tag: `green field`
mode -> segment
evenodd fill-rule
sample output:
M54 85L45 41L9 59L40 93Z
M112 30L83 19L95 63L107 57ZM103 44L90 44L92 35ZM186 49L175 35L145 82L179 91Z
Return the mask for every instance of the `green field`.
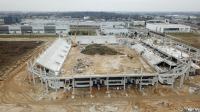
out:
M196 33L169 33L168 35L174 36L175 38L174 39L184 43L192 46L198 48L200 48L200 34Z

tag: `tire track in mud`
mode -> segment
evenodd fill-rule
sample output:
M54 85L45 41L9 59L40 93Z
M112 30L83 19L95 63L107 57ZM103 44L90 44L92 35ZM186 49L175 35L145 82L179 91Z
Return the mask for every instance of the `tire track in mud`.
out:
M47 47L51 42L45 42L41 44L41 45L26 53L20 60L21 63L9 73L5 75L7 76L5 80L0 82L0 103L31 103L35 102L34 98L29 95L27 91L28 91L32 88L31 87L30 85L23 85L25 82L16 82L20 80L15 80L19 75L27 77L25 76L27 75L21 74L20 75L21 71L26 71L26 62L28 62L31 58L36 57L39 53L43 51L43 49ZM20 85L19 83L20 83L22 84ZM21 85L22 85L24 86L22 87Z

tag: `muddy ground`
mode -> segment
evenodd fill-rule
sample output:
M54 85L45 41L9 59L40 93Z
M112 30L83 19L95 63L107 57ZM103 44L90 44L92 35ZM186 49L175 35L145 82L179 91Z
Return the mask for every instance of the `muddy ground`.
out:
M155 73L155 71L147 62L146 63L138 53L132 49L128 48L124 46L112 45L106 45L110 48L113 49L119 53L115 55L98 55L100 54L92 55L88 55L81 53L81 49L82 49L86 46L82 46L71 48L71 49L65 62L62 69L63 73L68 75L79 74L113 74L132 73L140 73L142 68L144 73ZM83 61L83 65L87 67L81 67L81 72L76 72L79 70L74 70L75 66L76 66L79 64L81 64L77 61L81 59Z
M8 69L10 69L14 68L10 66L14 65L16 68L21 62L19 61L24 61L19 59L21 59L26 57L28 55L26 54L32 51L32 49L33 49L38 46L42 44L42 41L0 41L0 77L2 78L5 73ZM25 58L24 60L25 61Z
M193 76L186 80L183 88L179 88L179 79L174 87L168 86L166 85L148 86L143 87L142 91L139 91L138 87L133 85L126 86L126 90L123 90L123 87L116 87L110 88L109 92L106 91L106 88L100 88L100 91L96 88L92 88L92 94L90 94L90 90L86 88L84 89L75 89L75 93L73 96L71 95L72 91L71 90L67 91L62 90L62 89L57 92L53 90L49 90L49 93L46 94L44 90L44 86L37 80L36 86L27 79L26 62L32 57L36 56L44 47L44 43L32 50L33 51L27 54L30 55L26 61L20 61L21 63L15 68L9 72L6 80L0 82L0 111L3 112L66 112L170 112L178 112L183 111L183 109L187 107L196 108L200 108L200 76Z

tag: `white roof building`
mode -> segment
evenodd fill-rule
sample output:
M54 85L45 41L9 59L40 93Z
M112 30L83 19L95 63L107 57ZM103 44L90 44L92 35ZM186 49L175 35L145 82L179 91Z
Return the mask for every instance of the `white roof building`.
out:
M104 28L106 29L101 29L101 32L104 34L109 35L113 35L126 34L130 31L129 30L125 28Z
M179 24L171 24L159 23L155 23L151 24L153 23L148 23L146 26L146 28L152 31L162 33L169 33L184 32L190 32L190 26L183 25Z

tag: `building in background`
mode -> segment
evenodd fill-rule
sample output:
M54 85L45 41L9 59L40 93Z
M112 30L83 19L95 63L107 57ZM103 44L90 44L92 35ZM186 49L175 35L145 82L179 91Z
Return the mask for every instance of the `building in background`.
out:
M152 20L149 20L145 22L148 23L153 23L151 24L156 23L163 23L168 24L169 22L169 20L167 19L156 19Z
M21 25L9 25L9 34L22 34L21 31Z
M33 33L33 29L32 26L27 25L23 25L22 27L21 25L21 33L24 34L29 34Z
M21 18L17 16L6 16L8 17L4 17L4 23L8 25L13 24L20 23L21 22Z
M0 18L0 25L4 25L4 19Z
M0 26L0 34L9 34L9 26Z
M33 28L33 34L44 34L44 26L38 25L34 25Z
M100 25L95 22L76 22L78 23L74 22L76 23L70 23L70 31L75 31L79 30L77 31L91 30L95 30L100 29Z
M56 26L54 25L48 25L44 26L44 33L47 34L55 34L56 32Z
M148 23L146 26L146 28L150 30L151 31L157 32L160 33L172 33L185 32L186 33L191 31L191 30L190 26L183 25L179 24L172 24L158 23L152 23L154 24Z
M140 27L145 27L146 23L146 21L129 21L131 22L126 22L126 26L127 28Z

